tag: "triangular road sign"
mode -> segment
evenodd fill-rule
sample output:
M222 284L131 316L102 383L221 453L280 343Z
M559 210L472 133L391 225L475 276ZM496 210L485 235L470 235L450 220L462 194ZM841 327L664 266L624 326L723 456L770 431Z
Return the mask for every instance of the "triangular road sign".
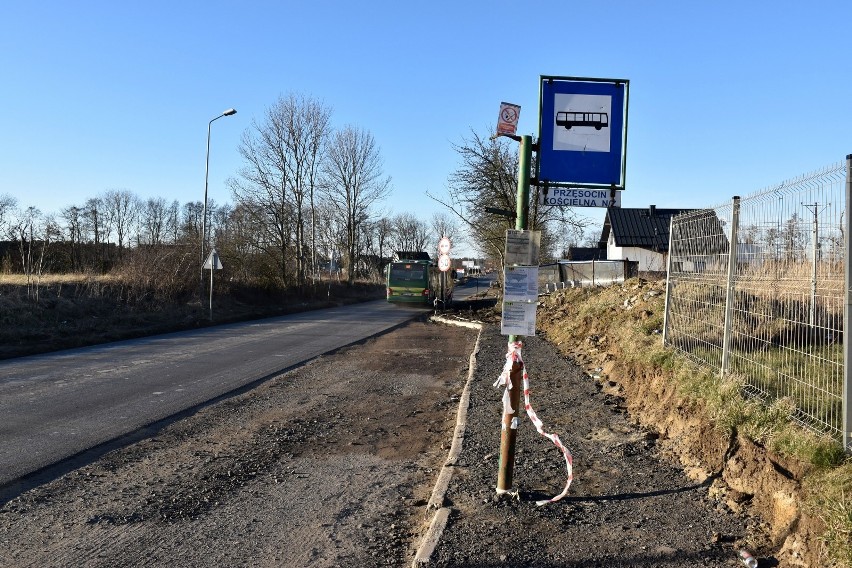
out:
M203 266L204 269L215 269L219 270L223 269L223 265L220 261L218 253L215 248L210 252Z

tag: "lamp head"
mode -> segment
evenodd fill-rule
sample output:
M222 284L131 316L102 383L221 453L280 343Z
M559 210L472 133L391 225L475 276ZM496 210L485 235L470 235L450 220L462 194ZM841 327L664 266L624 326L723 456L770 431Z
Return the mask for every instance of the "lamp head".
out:
M235 109L231 108L229 108L223 112L223 116L230 116L236 114L237 112Z

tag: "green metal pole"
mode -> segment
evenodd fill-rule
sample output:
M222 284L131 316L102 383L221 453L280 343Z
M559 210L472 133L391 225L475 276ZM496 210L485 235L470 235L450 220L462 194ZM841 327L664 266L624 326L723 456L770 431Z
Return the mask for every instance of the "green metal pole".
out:
M522 387L523 366L519 363L513 363L510 375L512 387L509 391L509 399L512 413L504 412L501 425L500 460L498 470L497 493L505 493L511 491L513 483L513 472L515 457L515 450L517 431L520 420L520 394ZM527 230L528 219L531 167L532 159L532 136L521 136L519 152L519 170L516 203L516 230ZM513 343L521 340L521 336L509 335L509 342Z

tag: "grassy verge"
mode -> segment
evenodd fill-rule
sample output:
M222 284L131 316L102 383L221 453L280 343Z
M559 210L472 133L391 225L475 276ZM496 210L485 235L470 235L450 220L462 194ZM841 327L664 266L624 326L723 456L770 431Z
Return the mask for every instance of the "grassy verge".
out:
M44 276L36 285L17 275L0 275L0 359L28 355L237 321L243 321L313 309L382 298L384 286L368 283L358 283L352 287L333 281L322 281L301 290L271 290L259 287L229 286L214 295L212 321L206 300L202 305L196 294L164 294L162 290L143 286L114 275L98 276L80 274Z

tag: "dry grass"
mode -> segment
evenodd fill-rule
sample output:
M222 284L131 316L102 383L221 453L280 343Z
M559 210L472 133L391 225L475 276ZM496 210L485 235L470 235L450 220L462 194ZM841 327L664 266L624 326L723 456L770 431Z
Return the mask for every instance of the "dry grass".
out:
M278 290L234 285L217 287L214 297L214 321L210 321L206 301L202 307L196 293L170 292L161 287L151 287L128 281L127 276L75 274L71 275L45 275L36 286L21 275L0 275L0 359L34 354L211 325L226 322L247 320L382 297L384 286L363 283L350 287L333 282L323 282L320 287L300 291Z
M31 283L37 283L44 286L52 286L60 284L77 284L89 282L114 283L118 277L109 274L105 275L101 275L86 273L72 273L70 274L46 274L39 277L30 277ZM28 277L22 274L0 274L0 285L26 286L28 283Z

